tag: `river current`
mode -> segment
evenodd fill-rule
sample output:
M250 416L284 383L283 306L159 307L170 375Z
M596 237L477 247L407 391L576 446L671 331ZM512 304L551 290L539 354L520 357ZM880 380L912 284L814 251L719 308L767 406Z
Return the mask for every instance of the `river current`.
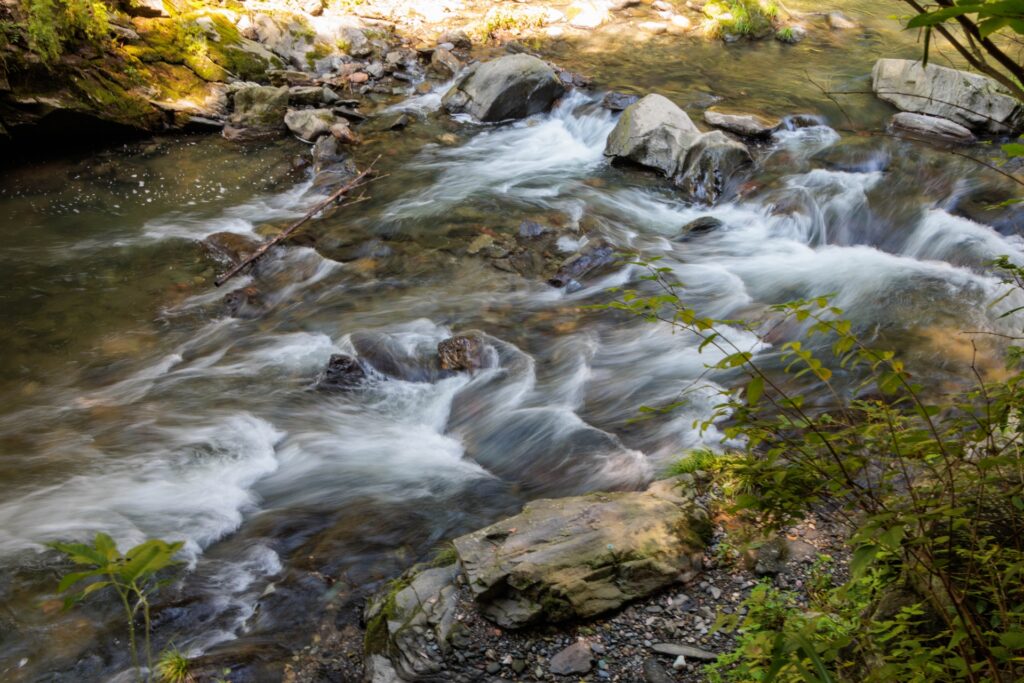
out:
M1000 254L1024 263L1024 241L1009 225L991 227L965 217L964 207L997 182L969 161L908 142L841 134L834 119L781 131L756 151L759 169L740 197L711 208L686 204L660 177L609 165L602 148L617 116L599 106L601 92L574 92L549 113L497 127L447 121L437 114L438 92L400 105L422 120L407 132L370 137L361 164L380 152L383 177L368 188L372 198L308 226L309 244L276 250L258 269L216 290L211 278L223 268L199 244L213 233L228 232L255 237L302 215L322 194L307 171L293 172L287 160L303 148L291 140L241 150L212 137L167 139L81 160L34 164L6 177L0 200L8 226L3 254L5 356L0 369L0 673L4 680L103 680L127 668L115 605L99 602L61 613L53 593L58 574L45 542L109 533L124 546L152 537L185 541L186 571L157 608L156 638L190 653L243 652L301 643L327 603L352 609L363 592L430 553L445 540L515 511L529 498L641 486L688 448L728 448L717 429L694 429L736 377L705 373L715 354L662 326L586 307L609 300L608 288L637 282L639 267L619 264L567 289L498 269L468 246L480 234L515 234L523 219L558 227L564 257L599 240L652 257L686 285L684 298L707 316L759 320L774 303L829 294L867 339L899 348L936 385L955 385L975 351L965 331L1009 331L1021 321L998 317L1020 301L988 306L1003 290L986 263ZM314 389L317 376L336 352L384 360L402 371L357 392L330 394ZM420 372L440 340L467 330L481 331L489 361L483 370L436 379ZM661 419L635 423L638 406L668 403L699 376L705 383L683 408ZM221 301L227 292L253 286L263 293L258 315L231 317ZM734 328L731 338L775 364L778 349ZM977 347L981 371L998 373L998 346L986 336ZM705 215L723 222L717 229L679 241L680 227ZM436 141L441 131L456 132L456 145Z

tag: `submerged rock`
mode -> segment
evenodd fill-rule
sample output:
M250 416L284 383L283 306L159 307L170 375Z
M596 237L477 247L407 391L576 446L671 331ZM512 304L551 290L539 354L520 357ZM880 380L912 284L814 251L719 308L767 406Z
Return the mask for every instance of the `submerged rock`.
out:
M724 225L721 220L712 216L702 216L684 225L681 229L680 233L675 239L678 241L683 241L693 235L706 233L718 229Z
M527 504L522 513L455 540L455 546L469 584L484 615L503 627L520 627L543 620L548 622L594 617L678 581L699 570L709 526L706 512L695 500L688 476L654 483L646 492L597 493L578 497L540 500Z
M330 357L326 369L318 378L316 384L317 388L326 390L345 391L350 390L364 383L368 377L366 371L357 359L347 354L335 354Z
M463 336L455 336L440 342L437 348L440 367L444 370L461 371L472 371L478 369L481 365L481 347L480 340L473 337Z
M908 133L912 135L963 144L969 144L976 141L974 134L967 128L947 119L933 116L908 112L902 112L893 116L890 120L890 125L895 133Z
M562 263L555 275L547 281L551 286L560 288L565 287L592 272L615 263L615 257L613 248L607 244L599 243L575 254Z
M607 92L602 100L602 106L607 109L613 111L622 111L639 100L639 96L615 92Z
M566 90L552 67L538 58L524 54L514 54L472 66L462 78L443 98L443 105L449 113L466 112L483 122L490 122L522 118L547 110Z
M778 119L770 119L756 114L746 113L727 112L713 109L709 109L704 112L704 121L709 125L744 137L759 138L767 138L782 126L782 122Z
M930 64L925 68L919 61L895 59L879 59L872 70L872 87L877 96L904 111L945 118L974 130L998 134L1016 131L1024 127L1024 105L1007 93L994 81L981 75Z

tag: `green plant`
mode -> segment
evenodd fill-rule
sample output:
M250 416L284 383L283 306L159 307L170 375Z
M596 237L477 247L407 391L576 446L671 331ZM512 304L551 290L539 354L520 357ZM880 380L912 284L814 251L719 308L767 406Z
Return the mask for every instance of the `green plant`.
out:
M704 5L703 11L705 16L704 31L707 35L715 37L735 36L750 37L761 37L773 34L775 21L779 18L779 6L769 0L713 0Z
M924 3L919 0L903 0L916 12L907 23L907 29L922 29L924 36L923 60L927 65L932 32L937 32L974 68L996 80L1018 99L1024 102L1024 60L1020 59L1019 48L1020 36L1024 36L1024 0L937 0L934 4Z
M166 581L157 577L159 573L175 564L173 558L183 545L182 541L170 543L157 539L147 540L122 554L111 537L104 533L97 533L92 544L55 542L49 546L64 554L68 560L87 569L71 572L63 576L58 586L58 592L64 593L78 587L65 598L65 608L70 607L96 592L106 588L112 589L117 595L123 608L128 627L130 656L135 667L139 672L139 659L136 638L136 618L141 611L143 619L147 668L152 669L150 598Z
M85 40L98 44L109 35L108 6L100 0L23 0L22 8L27 17L26 26L28 45L45 63L52 64L62 55L68 45Z
M671 464L666 472L667 476L674 476L684 474L691 474L698 471L705 471L709 472L714 470L719 460L720 456L708 449L695 449L683 457Z
M624 290L606 307L667 324L698 339L701 350L713 349L718 357L707 371L742 387L724 391L712 415L696 424L704 430L714 425L730 440L745 442L745 449L720 465L718 477L735 513L766 530L786 529L814 506L827 506L847 528L852 549L848 581L831 591L818 586L815 609L805 611L765 589L752 596L757 603L743 622L723 625L741 628L740 655L724 658L719 680L1016 681L1024 671L1024 487L1022 337L1010 337L1007 378L986 383L975 366L966 368L960 389L948 392L920 384L894 351L869 347L826 296L772 306L766 319L755 324L705 318L681 299L684 287L654 261L636 263L647 268L643 289ZM802 338L777 347L785 367L773 371L756 360L755 351L780 324L802 328ZM995 263L1009 287L997 306L1024 292L1024 269L1003 257ZM758 345L743 348L732 341L736 327L758 336ZM684 390L680 402L641 409L654 418L683 404L693 386ZM1003 313L1004 318L1024 310L1021 305ZM817 397L812 404L804 398L809 390Z
M177 649L173 647L162 652L155 665L155 671L161 683L194 683L195 679L190 671L189 659Z

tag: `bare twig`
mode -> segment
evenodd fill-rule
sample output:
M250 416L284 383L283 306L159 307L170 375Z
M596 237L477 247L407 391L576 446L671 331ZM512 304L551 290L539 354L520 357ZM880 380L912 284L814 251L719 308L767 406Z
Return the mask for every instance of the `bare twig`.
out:
M333 203L352 190L363 185L363 181L373 172L374 163L379 159L379 155L367 168L358 174L351 180L315 206L301 218L289 226L278 235L264 243L251 255L234 266L215 280L215 284L218 288L246 267L259 259L272 247L291 236L296 230ZM357 203L361 201L366 197L362 196L349 203Z

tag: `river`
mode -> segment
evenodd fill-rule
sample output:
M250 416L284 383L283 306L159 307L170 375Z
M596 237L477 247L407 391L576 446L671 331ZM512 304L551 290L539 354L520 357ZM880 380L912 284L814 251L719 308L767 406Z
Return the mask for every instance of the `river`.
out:
M523 219L562 227L564 256L595 239L661 259L686 286L686 298L706 315L757 320L774 303L829 293L867 339L897 346L933 385L956 385L974 351L962 330L1009 331L1015 320L997 317L1014 302L988 307L1002 289L985 263L1001 253L1024 263L1022 237L960 217L963 207L1007 186L977 164L916 143L847 133L847 115L864 127L878 127L889 110L869 97L850 97L841 113L815 84L862 91L876 56L916 56L914 37L898 33L883 10L850 4L863 27L852 34L816 33L795 48L773 42L727 45L658 35L640 49L612 30L588 46L565 41L543 49L546 56L594 78L594 89L568 95L552 112L513 124L483 127L437 114L438 92L401 104L417 120L404 131L367 134L355 157L362 166L382 154L370 198L306 227L315 240L277 252L255 271L216 289L212 279L222 269L200 242L222 231L251 236L300 216L322 195L308 170L293 171L290 159L306 147L293 139L242 147L212 136L162 138L91 153L15 164L0 177L0 302L0 678L11 681L131 679L116 604L100 599L63 613L54 594L59 566L42 544L106 531L124 546L152 537L185 541L186 571L157 604L156 642L247 663L257 680L304 642L331 605L341 623L354 623L360 596L452 537L517 511L528 498L642 485L682 451L698 446L725 447L717 430L700 433L691 424L711 412L715 391L737 378L721 374L671 417L635 423L638 407L669 402L715 358L683 334L585 306L608 300L607 288L636 281L637 267L616 267L571 292L497 268L467 247L480 234L514 235ZM740 198L709 209L682 203L666 181L609 164L601 153L616 116L598 105L608 89L669 95L695 117L712 101L776 115L814 113L821 124L782 131L756 151L758 171ZM352 393L328 394L313 386L332 353L358 353L388 358L411 372ZM466 329L483 332L492 367L428 382L412 375L442 339ZM258 315L232 318L221 303L226 291L256 285L263 294ZM708 214L724 222L722 228L681 242L672 239L687 222ZM981 370L998 374L998 345L981 342ZM733 339L753 346L755 338L737 329ZM770 365L778 352L767 346L759 351Z

